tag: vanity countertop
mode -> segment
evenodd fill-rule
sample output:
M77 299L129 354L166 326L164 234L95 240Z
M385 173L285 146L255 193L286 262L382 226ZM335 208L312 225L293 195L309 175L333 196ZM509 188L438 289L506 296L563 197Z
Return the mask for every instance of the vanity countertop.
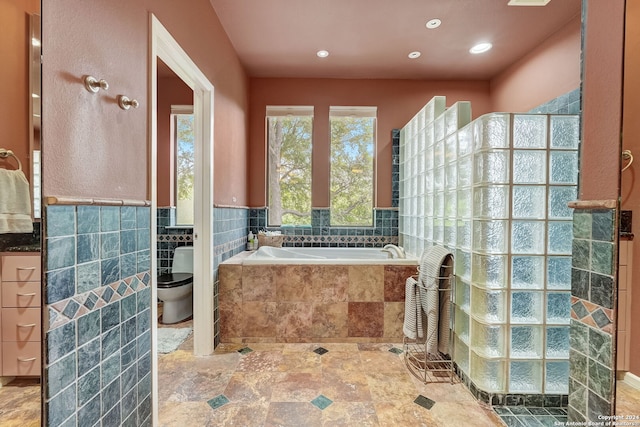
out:
M40 252L42 247L38 244L24 244L26 245L21 245L9 246L2 249L3 252Z

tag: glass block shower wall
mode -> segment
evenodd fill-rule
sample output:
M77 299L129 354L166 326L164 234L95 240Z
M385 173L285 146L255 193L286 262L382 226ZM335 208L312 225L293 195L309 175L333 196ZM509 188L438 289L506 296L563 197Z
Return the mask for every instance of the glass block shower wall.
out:
M567 394L569 370L569 326L570 314L572 213L566 204L577 197L579 116L495 113L485 115L470 123L470 103L457 103L445 110L445 97L435 97L401 130L400 153L400 185L399 238L406 251L419 257L424 248L437 244L444 245L455 253L456 284L455 303L454 359L460 369L477 388L491 395L510 394Z

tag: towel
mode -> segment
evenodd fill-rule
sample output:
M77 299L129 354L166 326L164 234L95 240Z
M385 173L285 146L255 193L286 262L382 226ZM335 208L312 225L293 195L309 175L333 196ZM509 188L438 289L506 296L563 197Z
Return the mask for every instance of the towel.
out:
M418 285L421 292L421 301L422 307L427 316L427 334L426 351L430 354L436 354L438 351L438 342L440 314L440 300L445 296L440 294L440 287L442 280L443 274L447 275L450 273L441 271L443 266L453 264L447 259L452 257L452 253L441 245L436 245L425 250L421 258L419 281Z
M453 256L449 256L444 259L441 275L446 276L451 275L450 279L440 279L440 309L439 324L438 347L439 352L445 354L450 354L450 344L451 314L451 293L452 285L451 281L456 279L451 273L453 272Z
M406 279L405 298L405 311L403 329L405 336L411 339L423 338L424 334L422 320L422 310L419 298L419 290L417 286L418 281L412 277Z
M33 225L31 215L31 201L30 197L29 184L24 174L21 170L9 170L0 168L0 233L29 233L33 232Z

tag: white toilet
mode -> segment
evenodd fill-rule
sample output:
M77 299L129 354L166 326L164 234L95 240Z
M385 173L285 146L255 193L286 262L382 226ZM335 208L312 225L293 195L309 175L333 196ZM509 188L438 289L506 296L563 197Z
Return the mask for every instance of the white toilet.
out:
M193 246L182 246L175 249L170 273L164 274L157 277L157 298L163 302L163 310L161 323L166 324L171 324L179 322L193 315Z

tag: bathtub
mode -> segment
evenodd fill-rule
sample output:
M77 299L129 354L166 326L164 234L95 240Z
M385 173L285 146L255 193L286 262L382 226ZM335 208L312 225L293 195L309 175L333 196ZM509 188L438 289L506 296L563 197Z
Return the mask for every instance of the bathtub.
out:
M396 258L389 258L389 254L380 248L306 248L284 247L280 248L267 246L262 246L254 253L244 258L243 265L280 264L291 264L295 265L304 264L359 265L417 265L418 261L416 258L410 257L402 259Z
M296 342L300 343L345 342L356 343L402 342L403 332L405 282L408 277L416 274L417 258L393 259L379 248L277 248L264 246L254 253L244 252L221 263L219 269L219 300L220 318L219 327L221 342Z

